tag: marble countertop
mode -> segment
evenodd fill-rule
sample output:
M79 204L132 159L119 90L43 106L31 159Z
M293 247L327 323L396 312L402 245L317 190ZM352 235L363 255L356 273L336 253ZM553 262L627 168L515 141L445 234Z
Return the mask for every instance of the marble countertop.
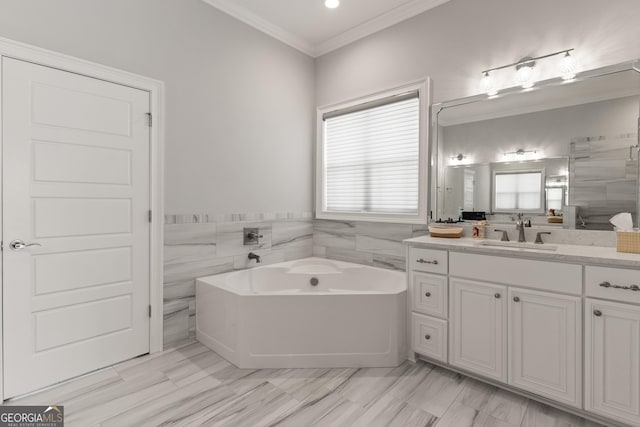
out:
M604 266L634 268L640 269L640 254L623 253L617 252L615 247L589 246L562 244L551 244L547 246L555 246L557 250L553 251L541 249L520 248L514 247L483 246L480 240L469 238L436 238L428 236L416 237L402 241L412 246L425 247L471 253L495 255L562 262L598 265Z

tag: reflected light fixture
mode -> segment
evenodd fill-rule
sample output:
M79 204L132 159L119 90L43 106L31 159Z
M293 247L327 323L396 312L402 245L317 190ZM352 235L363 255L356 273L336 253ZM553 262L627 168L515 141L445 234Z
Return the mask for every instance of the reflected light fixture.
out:
M338 0L324 0L324 6L330 9L334 9L336 8L340 5L340 1Z
M481 86L483 92L490 96L494 96L498 93L498 89L493 78L493 72L508 68L515 67L516 73L515 79L518 85L525 89L529 89L535 85L535 68L538 61L558 55L564 54L559 69L559 73L565 81L575 78L577 66L575 58L571 53L575 50L571 48L536 57L526 57L514 63L492 68L482 71L482 79Z
M537 151L535 150L530 150L518 149L517 151L507 152L504 153L505 156L511 155L522 156L527 153L537 153Z

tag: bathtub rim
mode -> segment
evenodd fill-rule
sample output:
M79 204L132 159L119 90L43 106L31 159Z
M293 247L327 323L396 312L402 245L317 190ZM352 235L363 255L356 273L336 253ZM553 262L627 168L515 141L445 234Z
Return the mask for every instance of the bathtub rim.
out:
M200 283L216 287L236 295L249 297L251 296L298 297L304 295L326 296L351 295L396 295L407 291L406 271L386 269L378 267L313 256L304 258L271 264L258 266L252 268L216 274L197 278L195 283ZM337 289L333 291L314 291L311 287L309 291L302 290L264 291L255 291L240 289L228 283L227 279L233 277L252 274L252 272L259 270L281 268L301 262L311 260L317 260L334 264L348 268L360 268L377 271L393 277L397 282L397 288L389 290L355 290L351 289L347 290Z

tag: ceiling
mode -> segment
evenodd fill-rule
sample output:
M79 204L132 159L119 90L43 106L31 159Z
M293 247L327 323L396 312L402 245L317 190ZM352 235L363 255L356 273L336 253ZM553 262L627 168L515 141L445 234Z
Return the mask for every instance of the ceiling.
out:
M433 8L450 0L343 0L337 9L326 9L323 0L202 0L210 5L271 36L313 57L317 57Z

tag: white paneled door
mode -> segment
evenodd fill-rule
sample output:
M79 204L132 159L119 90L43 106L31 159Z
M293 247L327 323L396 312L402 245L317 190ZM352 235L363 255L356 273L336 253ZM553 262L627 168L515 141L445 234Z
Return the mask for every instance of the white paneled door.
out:
M148 92L76 74L4 57L2 83L3 250L4 398L10 398L145 353L149 352L149 266L150 232L148 211L150 204L149 163L150 132L147 115L151 101Z

